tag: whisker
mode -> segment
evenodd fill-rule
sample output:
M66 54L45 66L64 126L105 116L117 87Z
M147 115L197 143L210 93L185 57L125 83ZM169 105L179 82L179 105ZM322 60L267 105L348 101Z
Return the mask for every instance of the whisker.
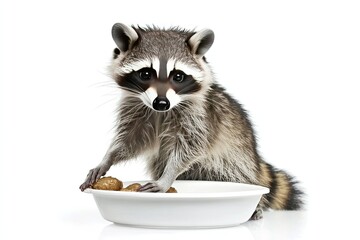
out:
M96 106L96 108L100 108L104 106L105 105L109 104L110 102L114 102L119 98L115 97L110 98L109 100L107 100L104 102Z
M135 94L139 94L140 93L137 89L133 89L128 87L120 86L121 89Z

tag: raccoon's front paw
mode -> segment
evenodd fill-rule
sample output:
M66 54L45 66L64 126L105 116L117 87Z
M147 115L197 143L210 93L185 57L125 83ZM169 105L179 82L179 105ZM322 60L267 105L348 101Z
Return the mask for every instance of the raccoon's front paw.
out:
M139 190L141 192L165 192L168 190L164 188L166 187L161 186L159 183L155 182L151 182L149 183L148 183L142 186Z
M101 176L104 176L109 169L110 167L110 165L101 165L97 167L90 170L88 174L84 183L79 187L81 191L83 191L87 188L91 187L95 182L99 180Z

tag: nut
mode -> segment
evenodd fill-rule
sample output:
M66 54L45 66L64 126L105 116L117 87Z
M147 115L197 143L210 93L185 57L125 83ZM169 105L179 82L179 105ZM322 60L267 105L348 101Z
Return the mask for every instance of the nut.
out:
M168 191L165 192L167 193L177 193L177 191L174 187L170 187L168 190Z
M104 190L112 190L117 191L122 189L123 185L123 183L119 180L115 178L111 177L104 177L100 179L92 186L93 189Z
M138 192L141 187L141 184L137 183L133 183L135 184L131 184L125 188L121 189L121 191L132 192Z

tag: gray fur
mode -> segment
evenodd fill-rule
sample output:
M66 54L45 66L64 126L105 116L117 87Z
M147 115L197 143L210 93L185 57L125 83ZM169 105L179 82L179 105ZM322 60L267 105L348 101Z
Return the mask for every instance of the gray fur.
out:
M144 59L173 59L180 60L203 74L204 78L200 83L202 89L193 93L184 95L181 102L170 110L165 112L158 112L145 105L139 97L140 90L131 90L127 87L122 87L125 91L119 110L116 134L113 142L103 160L98 166L90 171L85 181L80 187L83 191L107 172L112 165L141 155L145 157L148 165L148 169L154 181L142 187L141 191L154 191L165 192L171 185L175 179L208 180L237 182L259 184L270 188L270 194L261 200L256 218L261 218L261 208L275 207L283 209L296 209L301 206L300 191L295 187L291 177L283 172L277 172L273 167L262 160L258 153L254 132L245 110L218 85L213 79L210 68L203 58L193 51L192 46L188 39L195 35L197 43L202 41L201 37L212 37L200 54L205 53L211 45L213 40L213 34L211 30L204 31L200 34L177 29L164 30L135 28L139 38L129 51L120 54L114 61L111 68L113 77L118 83L122 81L127 72L120 70L132 63ZM277 196L276 186L289 187L281 192L285 196ZM286 207L295 202L292 208Z

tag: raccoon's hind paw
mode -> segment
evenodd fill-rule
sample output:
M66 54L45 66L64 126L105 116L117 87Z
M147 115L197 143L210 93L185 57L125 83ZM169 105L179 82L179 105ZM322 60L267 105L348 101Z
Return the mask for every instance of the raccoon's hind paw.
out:
M263 218L263 210L260 208L256 208L256 209L252 215L250 219L251 220L258 220Z
M155 182L152 182L148 183L142 186L139 190L141 192L164 192L162 188Z

